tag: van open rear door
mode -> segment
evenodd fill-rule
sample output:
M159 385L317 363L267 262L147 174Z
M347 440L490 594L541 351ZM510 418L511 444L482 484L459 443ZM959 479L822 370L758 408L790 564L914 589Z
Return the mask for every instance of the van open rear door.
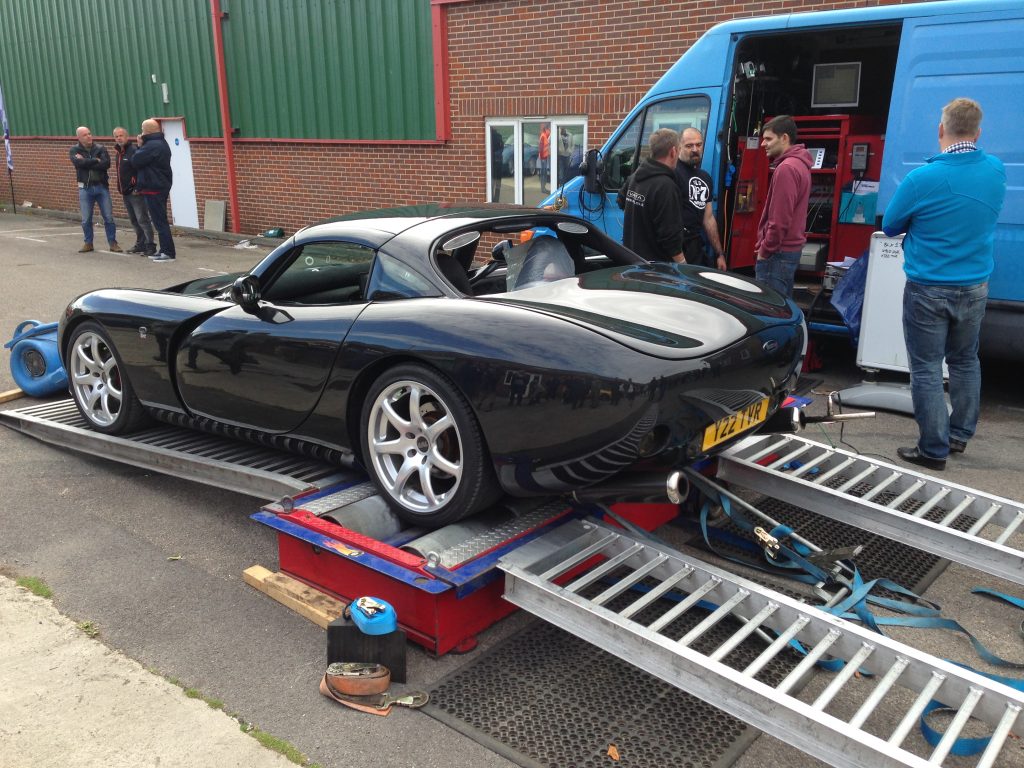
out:
M938 152L937 132L941 108L953 98L964 96L979 101L984 112L980 147L1004 161L1007 174L1007 196L996 233L995 270L990 282L990 300L1024 302L1024 155L1020 124L1021 105L1024 101L1024 9L1015 11L967 13L905 19L888 122L879 196L879 214L884 210L900 181L913 169Z

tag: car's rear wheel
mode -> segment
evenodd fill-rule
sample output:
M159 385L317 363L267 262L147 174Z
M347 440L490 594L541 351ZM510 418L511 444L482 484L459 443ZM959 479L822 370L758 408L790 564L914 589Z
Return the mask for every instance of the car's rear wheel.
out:
M95 430L108 434L128 433L142 427L148 419L123 371L123 367L106 332L96 323L86 322L75 329L71 337L68 358L68 375L74 400L81 413Z
M409 364L395 367L380 375L371 388L364 404L361 421L365 464L371 476L400 517L414 525L443 526L475 513L492 503L497 495L497 484L479 425L466 400L446 377L424 366Z

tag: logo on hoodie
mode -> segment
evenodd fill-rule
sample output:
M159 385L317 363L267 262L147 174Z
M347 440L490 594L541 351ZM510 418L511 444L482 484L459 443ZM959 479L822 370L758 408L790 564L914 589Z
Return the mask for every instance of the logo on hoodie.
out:
M644 207L646 196L631 189L626 192L626 202L634 205L638 207Z

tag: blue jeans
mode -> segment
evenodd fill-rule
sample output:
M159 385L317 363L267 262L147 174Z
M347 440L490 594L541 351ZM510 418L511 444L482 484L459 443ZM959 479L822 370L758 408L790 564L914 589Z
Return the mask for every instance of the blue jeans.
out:
M141 195L134 194L123 195L123 201L136 237L135 245L148 250L154 243L154 232L147 204Z
M160 252L170 256L175 256L176 252L167 215L167 208L168 192L161 192L156 194L148 194L142 195L146 202L152 223L158 238Z
M790 298L792 297L795 278L801 255L801 250L795 251L778 251L770 253L766 259L755 261L755 277L756 281L776 290L784 296Z
M116 243L116 225L113 217L111 197L108 188L101 184L94 184L79 189L79 199L84 242L91 244L93 240L93 216L94 206L98 203L108 243Z
M986 307L988 283L965 286L926 285L908 281L904 290L903 305L903 322L911 376L911 389L915 418L919 428L918 451L927 457L944 458L948 455L950 438L966 442L974 435L980 411L981 370L978 355L980 330ZM944 358L949 372L949 389L952 412L948 413L943 392L942 362Z

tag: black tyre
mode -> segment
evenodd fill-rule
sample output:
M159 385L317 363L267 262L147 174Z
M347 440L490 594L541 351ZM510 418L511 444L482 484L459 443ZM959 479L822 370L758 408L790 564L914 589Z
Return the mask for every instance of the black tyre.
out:
M148 419L125 374L120 360L106 332L95 322L85 322L73 331L68 352L68 379L76 405L91 427L106 434L123 434L138 430Z
M362 411L361 426L363 456L370 475L400 517L411 524L433 527L446 525L480 511L494 502L498 495L498 487L478 423L466 400L442 374L420 365L406 364L392 368L379 376L369 391Z

